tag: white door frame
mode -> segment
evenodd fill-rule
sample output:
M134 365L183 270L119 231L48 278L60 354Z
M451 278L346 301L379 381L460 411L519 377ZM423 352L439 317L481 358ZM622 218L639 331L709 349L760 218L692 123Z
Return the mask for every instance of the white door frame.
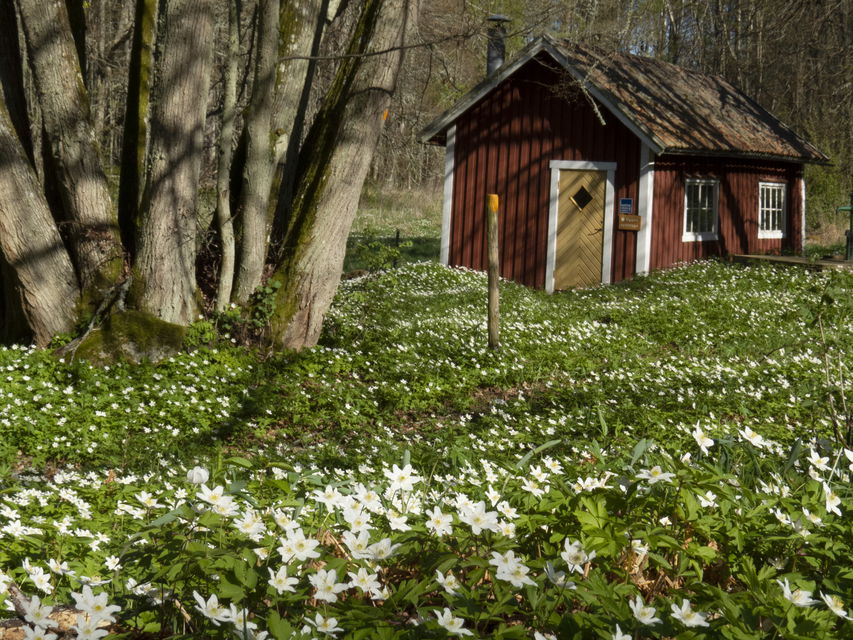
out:
M601 162L553 160L548 164L551 171L546 270L545 281L545 288L548 293L554 293L554 275L555 271L559 192L559 176L561 170L584 170L605 171L607 175L605 198L604 225L602 255L601 284L607 284L611 283L611 266L613 246L613 217L615 198L615 171L618 163L612 162Z

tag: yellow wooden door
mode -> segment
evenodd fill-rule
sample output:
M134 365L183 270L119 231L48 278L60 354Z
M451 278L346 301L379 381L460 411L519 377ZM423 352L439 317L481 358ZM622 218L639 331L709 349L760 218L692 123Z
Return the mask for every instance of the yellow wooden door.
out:
M560 170L554 287L558 289L593 286L601 283L607 172L586 170Z

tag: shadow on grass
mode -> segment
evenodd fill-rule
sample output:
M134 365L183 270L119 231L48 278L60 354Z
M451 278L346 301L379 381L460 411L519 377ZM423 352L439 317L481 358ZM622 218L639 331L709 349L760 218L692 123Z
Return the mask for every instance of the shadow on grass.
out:
M360 270L368 270L385 267L393 267L395 259L398 265L409 262L438 261L440 252L440 238L435 237L378 236L371 234L352 234L347 241L347 250L344 261L343 272L348 273Z

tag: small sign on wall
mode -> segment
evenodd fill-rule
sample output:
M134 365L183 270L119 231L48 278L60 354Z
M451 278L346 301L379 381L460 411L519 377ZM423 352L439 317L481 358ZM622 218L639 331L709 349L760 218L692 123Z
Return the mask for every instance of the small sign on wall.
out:
M625 231L639 231L641 227L641 216L637 215L627 214L620 213L618 217L618 230Z
M619 214L633 214L633 198L620 198L619 203Z

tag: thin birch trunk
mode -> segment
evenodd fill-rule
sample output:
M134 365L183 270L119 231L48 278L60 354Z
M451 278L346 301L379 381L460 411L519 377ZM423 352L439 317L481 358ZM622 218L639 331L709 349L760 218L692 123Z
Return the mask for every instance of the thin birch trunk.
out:
M235 256L235 241L230 202L230 175L233 156L236 109L238 47L239 49L238 28L239 13L236 0L229 0L228 44L226 66L224 74L223 115L217 173L217 197L216 220L222 246L221 262L215 307L216 311L223 311L230 302L234 276Z
M235 302L245 303L261 281L266 256L269 225L267 212L271 186L275 170L275 147L272 130L273 101L275 92L279 29L279 0L261 0L259 7L258 45L252 99L246 120L247 148L237 217L240 225L239 259L232 297Z
M123 242L132 258L136 252L136 234L147 147L147 122L150 93L157 7L157 0L136 0L134 15L133 38L131 48L121 158L118 213Z

